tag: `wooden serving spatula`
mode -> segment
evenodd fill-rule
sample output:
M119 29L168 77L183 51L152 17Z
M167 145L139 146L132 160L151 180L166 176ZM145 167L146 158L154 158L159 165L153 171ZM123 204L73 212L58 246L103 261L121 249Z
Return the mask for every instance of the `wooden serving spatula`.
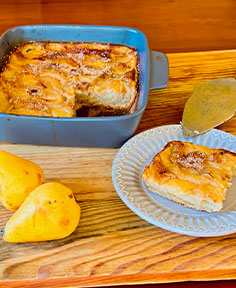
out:
M194 136L205 132L221 124L231 118L234 114L236 110L236 79L232 78L218 78L220 79L215 79L202 83L198 84L194 87L192 96L186 102L183 114L182 121L182 127L184 136Z

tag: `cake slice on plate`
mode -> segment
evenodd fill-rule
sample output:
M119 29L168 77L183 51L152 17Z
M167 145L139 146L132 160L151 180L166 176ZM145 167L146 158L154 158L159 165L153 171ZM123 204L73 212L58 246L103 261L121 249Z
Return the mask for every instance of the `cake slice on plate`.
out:
M202 145L196 145L190 142L171 141L154 157L151 163L146 166L142 174L142 178L145 182L149 190L187 207L208 212L213 212L221 210L226 196L226 189L230 186L233 175L236 175L236 154L224 149L214 149L206 147Z

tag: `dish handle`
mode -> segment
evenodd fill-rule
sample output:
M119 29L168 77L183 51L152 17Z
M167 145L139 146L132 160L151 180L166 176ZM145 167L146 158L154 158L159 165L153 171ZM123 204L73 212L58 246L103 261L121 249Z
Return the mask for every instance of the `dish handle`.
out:
M169 75L169 67L167 55L163 53L150 50L150 80L149 89L152 90L164 88L168 85Z

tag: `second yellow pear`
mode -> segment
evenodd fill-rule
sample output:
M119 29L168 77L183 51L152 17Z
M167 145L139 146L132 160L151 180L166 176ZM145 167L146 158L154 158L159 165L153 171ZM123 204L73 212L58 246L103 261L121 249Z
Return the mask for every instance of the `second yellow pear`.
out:
M80 207L76 202L71 189L60 183L53 182L51 183L43 184L39 186L33 191L29 195L18 210L13 215L6 224L4 234L4 240L8 242L31 242L53 240L63 238L71 234L76 228L79 222L80 216Z

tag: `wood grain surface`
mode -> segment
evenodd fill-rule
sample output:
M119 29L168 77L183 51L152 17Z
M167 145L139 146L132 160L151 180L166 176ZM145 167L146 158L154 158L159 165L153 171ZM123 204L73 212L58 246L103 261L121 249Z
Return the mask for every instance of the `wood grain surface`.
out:
M154 50L167 52L202 51L235 49L235 42L236 32L235 28L236 4L236 0L190 0L192 1L181 0L78 0L0 0L0 35L6 30L15 26L33 24L69 24L102 25L111 25L132 27L143 31L147 36L150 47Z
M72 189L82 209L81 220L77 229L72 235L62 240L34 243L9 244L0 239L0 287L75 287L102 286L118 284L159 283L194 280L236 279L236 234L220 237L208 238L192 237L166 231L144 221L127 208L117 195L112 184L111 171L113 161L118 149L53 147L26 145L1 144L0 148L35 162L43 168L48 182L53 181L61 182ZM213 78L222 77L236 77L236 50L227 51L169 54L170 76L170 82L168 88L150 93L147 107L139 127L137 133L161 125L180 123L185 102L191 94L194 84ZM218 128L236 135L236 115ZM12 213L0 206L0 229L2 229Z

